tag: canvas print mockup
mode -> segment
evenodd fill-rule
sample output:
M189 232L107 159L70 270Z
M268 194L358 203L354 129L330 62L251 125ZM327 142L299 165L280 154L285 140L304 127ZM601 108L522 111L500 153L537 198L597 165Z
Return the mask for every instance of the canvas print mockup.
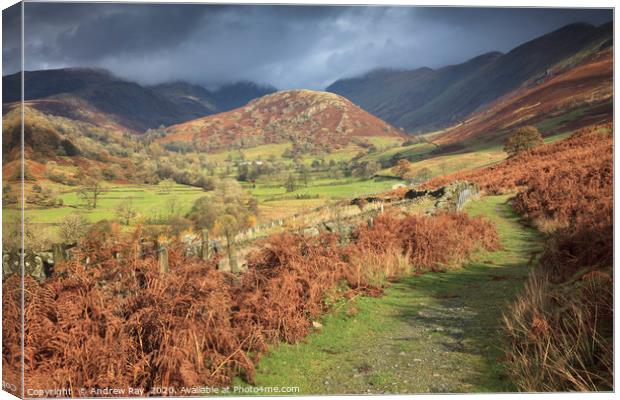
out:
M22 2L3 10L2 121L2 389L20 398L265 395L380 394L601 391L613 392L613 9L201 4Z

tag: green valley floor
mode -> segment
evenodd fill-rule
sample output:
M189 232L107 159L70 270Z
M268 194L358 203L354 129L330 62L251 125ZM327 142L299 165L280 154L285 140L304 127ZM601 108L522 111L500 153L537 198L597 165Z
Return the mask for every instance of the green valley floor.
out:
M536 231L523 225L507 203L508 196L483 197L467 206L467 212L473 215L484 215L496 222L503 249L496 252L479 254L475 261L458 270L410 277L392 285L381 298L357 298L351 303L340 304L320 323L324 326L297 345L281 345L260 360L255 386L299 386L301 394L334 394L460 392L498 392L515 390L503 368L502 335L502 314L522 287L530 267L531 261L540 250L541 239Z

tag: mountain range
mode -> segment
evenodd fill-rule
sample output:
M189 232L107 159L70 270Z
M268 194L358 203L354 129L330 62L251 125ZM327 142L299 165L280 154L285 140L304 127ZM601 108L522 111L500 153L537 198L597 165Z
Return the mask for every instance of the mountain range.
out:
M555 116L559 109L569 111L585 102L605 102L611 96L607 89L612 78L610 69L613 40L611 23L597 27L581 23L569 25L521 45L506 54L491 51L462 63L437 69L421 68L410 70L377 70L360 77L338 80L327 88L327 93L311 91L289 91L277 96L276 89L249 82L237 82L212 90L196 84L180 81L147 86L121 79L102 69L78 68L32 71L25 72L25 106L38 118L56 118L56 124L73 126L73 131L102 129L119 133L142 133L151 128L167 127L164 142L199 139L203 141L214 139L216 146L240 140L246 134L258 143L271 143L274 138L299 135L302 130L308 130L305 135L333 135L332 143L341 142L349 133L333 129L353 129L353 136L365 135L355 127L354 117L374 133L382 130L415 133L450 128L467 134L445 134L444 138L470 137L483 133L483 129L498 128L494 123L481 123L490 109L507 111L513 107L523 113L516 99L549 82L556 83L544 86L546 95L558 109L537 108ZM3 77L3 114L11 113L20 98L20 73ZM567 73L596 59L608 61L591 68L582 68L580 80L587 79L587 91ZM530 111L527 116L516 120L509 116L502 123L507 127L533 118ZM580 97L573 96L571 90L559 90L572 81ZM475 129L468 123L472 118L478 121ZM298 123L302 118L310 118L305 123ZM529 111L537 105L528 103ZM495 123L502 119L493 117Z
M397 127L401 127L410 133L440 129L460 122L468 115L520 86L534 84L548 75L549 70L580 53L590 53L612 45L613 29L611 22L597 27L577 22L523 44L504 54L497 52L488 53L474 58L461 64L448 66L439 69L421 68L410 70L377 70L360 77L338 80L325 90L344 96L368 111Z
M66 68L52 70L28 71L24 73L25 88L24 98L32 107L54 115L80 119L79 115L73 109L75 105L96 111L110 121L137 133L162 125L166 126L216 113L230 110L244 104L253 99L276 91L276 88L260 86L251 82L240 82L223 86L215 91L210 91L201 86L184 82L173 82L150 86L145 86L116 77L106 70L87 68ZM20 101L21 74L17 73L3 77L3 104Z

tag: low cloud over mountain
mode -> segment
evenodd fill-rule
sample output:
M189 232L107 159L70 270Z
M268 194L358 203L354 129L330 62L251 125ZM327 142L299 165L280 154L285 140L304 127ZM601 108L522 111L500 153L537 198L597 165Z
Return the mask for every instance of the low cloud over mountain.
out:
M81 66L108 68L116 75L145 84L184 80L213 88L226 83L243 80L272 85L280 89L299 88L324 88L337 79L356 75L378 67L403 68L436 67L459 62L489 51L507 51L519 44L572 22L587 22L597 25L612 19L612 10L473 8L370 7L173 5L157 4L91 4L29 3L25 5L26 70ZM4 75L15 72L19 67L16 24L20 18L17 12L4 14Z

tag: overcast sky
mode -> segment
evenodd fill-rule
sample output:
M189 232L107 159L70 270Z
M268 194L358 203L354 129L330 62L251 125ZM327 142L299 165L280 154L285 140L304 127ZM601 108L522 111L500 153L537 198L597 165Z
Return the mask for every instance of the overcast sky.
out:
M148 84L174 80L185 80L211 87L239 80L249 80L283 89L298 88L322 89L338 78L354 76L376 68L414 68L423 66L436 67L462 62L481 53L496 50L506 52L517 45L572 22L586 22L599 25L612 19L612 10L556 9L377 7L277 6L226 6L206 5L25 3L25 58L27 70L82 66L103 67L122 77ZM19 14L8 11L3 14L3 76L19 69L17 40Z

